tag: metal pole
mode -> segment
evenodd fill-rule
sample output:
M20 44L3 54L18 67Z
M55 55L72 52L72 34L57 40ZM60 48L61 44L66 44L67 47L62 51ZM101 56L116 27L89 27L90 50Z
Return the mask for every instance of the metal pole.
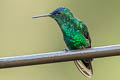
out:
M120 55L120 45L113 45L109 46L97 47L88 49L80 50L65 51L53 52L45 53L41 53L30 55L18 56L8 57L0 58L0 69L5 68L15 67L24 66L32 65L43 64L51 63L60 62L71 61L80 59L93 58L99 58L104 57L115 56Z

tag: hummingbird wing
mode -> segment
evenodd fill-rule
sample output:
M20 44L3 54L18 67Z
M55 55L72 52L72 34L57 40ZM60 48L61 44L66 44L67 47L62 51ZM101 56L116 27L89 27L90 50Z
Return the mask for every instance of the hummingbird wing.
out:
M93 73L92 62L91 64L92 60L93 59L86 59L82 60L78 60L74 61L75 64L79 71L85 76L89 78L91 78L91 77ZM84 47L86 48L90 48L91 46L91 39L89 35L89 33L87 27L84 23L80 23L83 24L80 26L82 27L78 29L81 29L82 33L87 40L89 40L89 46Z
M87 48L91 48L91 39L89 34L87 26L83 23L81 23L82 25L81 29L82 33L83 34L85 38L89 40L89 44L90 44Z

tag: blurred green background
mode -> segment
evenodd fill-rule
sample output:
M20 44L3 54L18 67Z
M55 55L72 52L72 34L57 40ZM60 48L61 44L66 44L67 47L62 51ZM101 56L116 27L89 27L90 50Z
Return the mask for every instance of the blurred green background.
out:
M66 48L66 47L62 37L62 34L57 24L54 20L50 18L46 18L32 19L32 16L40 14L43 14L48 13L59 7L64 6L68 8L70 8L74 15L78 17L80 19L85 23L87 24L92 40L92 43L93 47L98 46L103 46L108 45L119 44L120 42L120 36L119 38L120 30L119 32L120 26L120 0L0 0L0 57L16 56L23 55L39 53L64 50L62 49ZM5 69L1 69L0 72L0 79L3 80L90 80L86 78L78 71L73 62L64 62L62 63L56 63L52 64L38 65L23 67ZM119 80L120 78L119 73L120 75L120 58L119 56L117 57L101 58L93 60L94 74L91 80Z

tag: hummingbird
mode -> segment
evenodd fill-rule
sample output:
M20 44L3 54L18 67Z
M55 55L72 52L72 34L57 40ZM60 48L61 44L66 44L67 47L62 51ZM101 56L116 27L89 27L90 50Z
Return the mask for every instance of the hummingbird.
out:
M70 10L70 9L63 7L59 7L61 8L58 8L51 12L52 13L41 15L31 17L33 18L48 17L50 17L55 20L58 24L63 34L63 37L65 42L68 49L69 50L75 50L80 49L91 48L91 39L86 25L80 20L74 16ZM89 78L91 78L92 74L93 76L92 60L93 59L83 59L81 60L75 60L74 62L79 71L85 76Z

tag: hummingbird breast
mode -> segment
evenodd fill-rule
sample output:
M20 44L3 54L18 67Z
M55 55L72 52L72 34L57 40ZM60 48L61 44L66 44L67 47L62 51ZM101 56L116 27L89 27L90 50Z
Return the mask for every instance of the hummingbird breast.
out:
M82 35L81 30L77 30L73 27L66 27L65 29L65 26L63 31L62 29L64 40L68 48L71 50L83 48L86 44L86 38Z
M86 43L86 41L84 37L84 35L83 37L80 33L78 36L78 34L74 36L70 35L72 36L64 36L64 40L67 46L70 50L79 49L84 47Z
M82 30L80 26L80 23L83 23L81 22L77 19L73 17L65 17L67 18L63 17L62 19L56 18L56 20L63 34L64 40L67 46L70 50L78 49L82 48L86 46L86 39L84 35L82 34Z

